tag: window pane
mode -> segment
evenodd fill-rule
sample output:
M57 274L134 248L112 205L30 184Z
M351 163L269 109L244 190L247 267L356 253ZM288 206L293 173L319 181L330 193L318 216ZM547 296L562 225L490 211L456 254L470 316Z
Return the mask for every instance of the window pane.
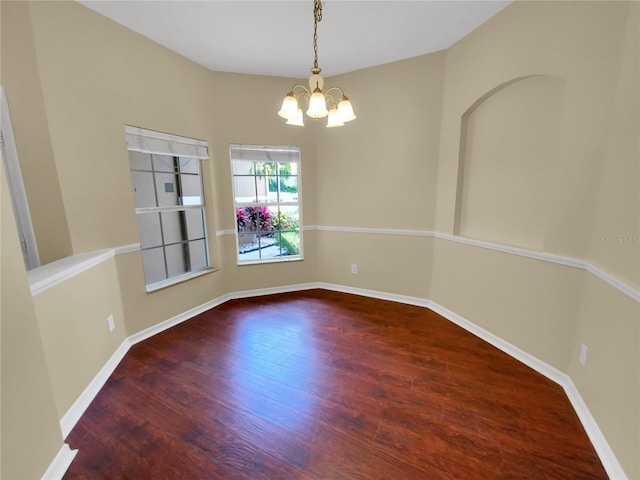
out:
M144 172L132 171L131 175L134 193L134 199L136 208L152 207L156 207L156 201L154 187L153 174L150 172Z
M276 229L278 219L279 211L278 206L271 206L263 210L263 214L264 218L262 224L261 231L269 234L273 234Z
M134 151L129 151L130 168L133 170L144 170L151 171L151 155L147 153L138 152Z
M242 218L242 222L238 222L243 232L257 232L272 231L271 220L272 213L270 209L264 206L249 206L245 207L239 207L237 214L238 219Z
M189 209L185 211L188 239L191 240L199 239L205 237L204 232L204 209Z
M202 184L198 175L186 174L180 175L181 183L182 205L202 205Z
M162 240L160 222L160 217L159 213L144 213L137 216L140 244L142 249L159 246L162 246Z
M295 231L299 229L299 210L297 206L280 206L278 212L271 222L274 224L274 229L284 231Z
M258 242L257 234L252 232L238 232L238 250L241 254L255 249L257 248Z
M233 164L233 175L254 175L254 162L248 161L243 161L237 160L232 162Z
M161 247L148 250L141 251L146 284L154 283L166 279L163 250Z
M188 173L199 174L200 172L200 163L199 165L200 160L195 158L183 157L179 157L180 172L184 173Z
M187 271L187 258L185 254L185 244L179 244L175 245L169 245L165 247L168 273L169 278L186 273Z
M184 240L184 223L182 217L185 212L176 211L172 212L162 212L162 229L164 237L164 241L165 245L168 244L180 242Z
M290 202L298 202L298 176L288 176L286 177L280 177L279 181L280 183L280 201L285 203Z
M257 198L255 182L255 177L234 177L234 181L235 203L247 203L256 201Z
M268 186L267 201L271 203L279 201L278 190L278 178L280 177L274 176L267 176L266 181Z
M158 172L176 172L176 162L173 156L153 154L152 156L153 162L154 170Z
M155 173L155 179L158 202L158 206L174 206L178 205L177 176L173 174L159 173Z
M208 267L207 254L206 256L205 240L198 240L189 242L189 251L190 257L191 271L197 271L202 269Z
M278 172L280 176L287 176L294 175L294 176L298 174L298 164L295 162L279 162L278 165Z
M257 191L257 195L256 196L257 200L255 201L262 203L266 202L268 198L268 183L266 177L254 177Z
M295 255L300 255L300 236L298 232L293 232L284 232L277 234L278 243L281 249L280 255L284 256Z

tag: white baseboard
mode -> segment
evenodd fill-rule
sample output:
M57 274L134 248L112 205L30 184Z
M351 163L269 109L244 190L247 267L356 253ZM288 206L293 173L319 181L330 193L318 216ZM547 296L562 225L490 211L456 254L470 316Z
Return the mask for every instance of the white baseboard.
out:
M568 375L482 328L433 301L421 298L334 284L318 282L234 292L219 297L128 337L100 371L64 416L60 423L65 439L131 346L221 304L229 300L312 289L317 288L381 299L428 308L516 359L563 387L585 430L602 462L607 473L612 480L627 480L626 476L614 453L571 379Z
M79 450L71 450L68 444L67 445L65 442L43 476L41 480L61 480L66 472L78 451Z
M359 295L429 308L443 317L518 360L557 384L562 386L572 406L576 412L606 471L611 480L626 480L627 477L603 434L571 379L567 374L546 363L499 337L458 315L433 301L412 297L339 285L318 283L316 287L336 291Z
M65 439L108 379L129 349L130 345L129 340L125 339L119 347L108 360L89 384L72 405L59 422L64 440Z
M227 294L204 303L185 312L177 315L167 320L161 322L128 337L127 342L128 340L130 346L134 345L185 321L208 310L228 301L231 297Z
M610 479L611 480L628 480L628 478L607 441L605 437L573 382L569 376L565 374L565 378L564 382L558 382L563 388L593 445Z

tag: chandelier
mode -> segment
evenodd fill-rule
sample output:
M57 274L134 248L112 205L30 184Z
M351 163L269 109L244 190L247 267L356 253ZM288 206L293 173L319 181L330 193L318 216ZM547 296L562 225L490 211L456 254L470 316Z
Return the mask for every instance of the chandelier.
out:
M306 113L308 116L317 120L328 116L327 127L337 127L356 118L351 103L340 87L331 87L324 91L324 80L320 74L321 69L318 65L317 26L322 19L322 5L321 0L314 0L314 33L313 37L314 55L314 62L309 81L309 88L301 84L294 85L291 90L285 97L278 115L286 119L288 125L304 126L302 109L300 105L300 99L304 98L308 106ZM340 100L336 101L334 94L339 94Z

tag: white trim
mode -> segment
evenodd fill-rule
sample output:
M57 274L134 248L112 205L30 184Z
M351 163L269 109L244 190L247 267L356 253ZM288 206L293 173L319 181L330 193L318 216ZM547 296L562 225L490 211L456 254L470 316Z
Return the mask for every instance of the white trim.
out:
M360 228L329 226L319 226L303 226L302 231L321 231L366 234L375 234L405 236L431 237L486 249L565 266L582 269L594 275L634 300L640 303L640 290L616 278L610 274L586 261L569 257L519 248L463 237L431 231L369 228Z
M61 480L77 454L78 450L71 450L68 444L64 443L54 459L46 471L41 480Z
M151 293L174 285L199 277L211 273L218 271L219 269L215 267L207 267L207 268L193 272L188 272L184 274L159 281L152 284L146 285L146 292Z
M468 238L434 232L433 236L437 238L496 251L534 259L556 264L559 264L571 267L584 269L585 262L577 259L541 252L489 242Z
M119 255L137 252L140 251L140 243L134 243L136 244L132 244L115 247L114 251L115 255Z
M350 233L373 234L405 236L434 237L434 232L430 231L395 229L373 228L347 227L333 226L312 226L303 226L303 230L308 231L325 231Z
M257 296L298 291L315 288L322 288L315 284L299 284L294 285L236 292L226 294L204 303L189 310L152 326L128 337L129 345L134 345L183 322L193 317L222 304L232 299L247 298Z
M227 293L228 299L236 299L249 298L259 296L293 292L319 288L323 288L319 282L311 282L309 283L288 285L258 289L238 291L228 294Z
M195 158L202 160L208 159L208 142L181 136L125 125L125 133L128 150L154 154L165 154Z
M63 437L66 438L105 383L128 351L131 345L128 337L122 343L83 391L65 414L59 421Z
M32 296L35 296L51 288L64 282L77 275L90 269L95 266L100 264L114 256L115 251L111 249L109 250L97 251L71 256L29 271L27 272Z
M231 298L229 295L223 295L207 302L152 326L128 337L127 341L128 341L130 345L134 345L183 322L210 309L222 304Z
M523 363L554 382L562 385L566 374L546 363L529 354L492 333L480 327L433 301L428 301L428 307L433 311L471 333Z
M608 475L611 480L628 480L627 476L608 443L605 437L573 382L569 376L565 374L564 382L559 383L563 388L581 422L599 457Z
M634 288L620 280L614 277L602 270L590 264L585 262L585 269L589 272L596 276L613 287L624 293L636 301L640 302L640 291Z
M24 183L17 148L15 141L7 99L4 87L0 86L0 143L0 147L4 153L3 157L8 186L12 205L19 234L26 250L22 251L27 270L39 267L41 264Z
M222 304L229 300L312 289L317 288L403 303L430 309L455 324L492 345L563 387L572 406L576 412L599 457L607 473L612 479L623 480L627 478L614 453L571 379L567 374L544 362L488 331L471 322L433 301L421 298L321 282L308 283L234 292L225 294L130 336L126 339L75 402L60 422L65 439L91 402L108 379L131 346L147 339L212 308Z
M514 255L585 270L636 301L640 303L640 291L586 261L541 252L537 252L498 244L429 231L359 228L323 226L303 226L302 231L320 231L408 236L431 237ZM34 296L81 273L110 258L114 255L132 253L140 250L140 244L129 244L112 249L97 251L71 256L35 269L28 272L32 295ZM218 230L215 236L235 235L236 230Z

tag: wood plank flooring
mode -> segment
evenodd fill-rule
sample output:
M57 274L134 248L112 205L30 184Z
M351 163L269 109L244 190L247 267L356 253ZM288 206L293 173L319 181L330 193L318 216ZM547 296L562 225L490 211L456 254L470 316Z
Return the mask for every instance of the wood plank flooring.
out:
M601 479L608 478L562 388L505 354L427 309L323 290L314 290L230 301L132 347L66 440L80 451L63 479L429 479Z

